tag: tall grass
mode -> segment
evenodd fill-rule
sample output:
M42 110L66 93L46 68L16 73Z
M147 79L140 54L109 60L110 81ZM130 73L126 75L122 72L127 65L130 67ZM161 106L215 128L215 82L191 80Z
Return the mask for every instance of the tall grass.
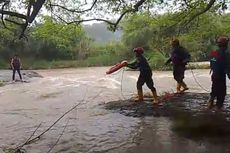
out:
M135 59L134 54L132 58L126 56L121 54L122 55L108 54L100 54L98 55L90 56L87 58L83 60L53 60L51 61L38 59L28 58L23 58L21 59L22 65L22 69L45 69L66 68L73 68L82 67L101 66L108 66L113 65L124 60L127 60L131 62L131 61ZM169 65L167 67L164 63L168 59L158 52L147 52L145 55L146 59L147 58L150 65L153 70L169 70L173 68ZM10 65L9 62L0 59L0 69L9 69ZM198 65L194 64L189 66L194 69L199 68L203 69L206 68L210 68L206 65Z
M94 66L104 66L113 65L123 60L122 58L117 56L111 55L106 55L101 54L103 55L88 57L87 59L83 60L54 60L50 61L37 59L29 58L25 58L21 59L22 65L22 69L46 69L65 68L89 67ZM9 67L9 63L3 60L0 60L0 68L3 69L8 69Z
M9 68L9 62L8 64L5 60L1 59L0 60L0 69L5 69Z

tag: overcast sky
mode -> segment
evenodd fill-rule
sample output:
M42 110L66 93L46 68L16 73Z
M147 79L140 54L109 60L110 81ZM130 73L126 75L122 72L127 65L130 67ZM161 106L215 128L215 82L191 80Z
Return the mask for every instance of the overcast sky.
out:
M169 11L171 12L179 10L179 5L174 5L171 0L166 1L169 3L167 6L157 6L151 9L151 12L154 14L162 14ZM12 5L16 8L18 8L17 10L21 13L25 14L26 12L26 11L22 5L21 1L17 0L11 0ZM113 14L105 13L101 11L101 13L100 11L101 16L96 16L96 17L103 18L115 19L115 20L121 15L119 14ZM83 6L80 8L84 9L87 9L91 7L94 0L78 0L82 3L80 4L85 4L80 6ZM43 5L42 11L41 9L40 14L46 15L44 14L50 15L50 12L47 12L47 11ZM91 15L83 15L82 17L85 19L87 19L95 17L93 14L89 14ZM95 21L92 21L88 22L84 22L84 24L92 24L97 22ZM39 17L35 20L38 22L40 21ZM51 0L53 1L60 2L60 0ZM132 2L133 1L127 0L124 1L128 2ZM68 5L68 3L64 3L66 4L59 4L62 5ZM75 0L73 0L65 0L71 2ZM69 6L69 8L75 7L73 6ZM229 9L228 11L225 12L229 12Z

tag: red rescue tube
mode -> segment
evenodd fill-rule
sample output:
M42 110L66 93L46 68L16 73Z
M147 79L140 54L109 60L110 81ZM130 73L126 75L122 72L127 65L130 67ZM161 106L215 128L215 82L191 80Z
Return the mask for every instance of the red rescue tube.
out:
M110 74L120 69L128 64L128 62L127 61L123 61L120 63L118 63L110 68L107 72L106 70L106 74Z

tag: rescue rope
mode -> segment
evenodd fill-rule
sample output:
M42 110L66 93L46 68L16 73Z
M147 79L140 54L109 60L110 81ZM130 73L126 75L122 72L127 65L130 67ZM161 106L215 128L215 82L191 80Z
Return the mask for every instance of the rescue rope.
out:
M121 97L122 95L123 100L127 100L130 98L126 98L124 94L123 93L123 81L125 68L122 68L122 71L118 71L122 73L121 76L120 85L121 83L120 87ZM171 93L175 93L173 89L172 88L168 91L164 91L160 93L158 93L158 96L161 97Z
M122 68L122 71L120 83L120 89L121 95L124 101L126 99L123 93L123 88L122 83L123 85L123 79L125 68Z
M121 95L123 100L127 100L127 99L123 93L123 81L125 68L121 68L123 69L114 74L115 75L121 72L120 89ZM195 82L201 89L208 93L211 91L209 90L202 85L198 80L193 70L192 69L191 67L190 70L190 71ZM227 85L228 89L230 86ZM158 94L160 95L163 93Z
M123 68L116 72L111 74L111 75L115 76L121 73L120 86L120 91L122 98L122 100L127 100L127 99L123 93L123 81L125 68L123 66Z
M49 153L50 153L58 143L63 135L64 135L64 133L68 125L69 121L69 119L68 119L62 131L56 141L52 146L53 147L49 147L51 148L46 152Z
M210 91L201 85L202 84L198 82L200 81L198 81L196 76L195 75L193 70L192 69L191 67L190 70L194 79L194 80L200 88L207 92L212 92ZM228 85L225 86L228 88L230 88L230 86Z
M200 88L207 92L211 92L210 91L202 86L197 79L192 69L190 67L190 70L194 79L194 80Z
M123 100L126 100L130 98L126 98L126 95L124 95L123 90L123 82L124 76L125 68L122 68L122 69L121 73L122 71L121 76L120 85L120 89L121 95Z

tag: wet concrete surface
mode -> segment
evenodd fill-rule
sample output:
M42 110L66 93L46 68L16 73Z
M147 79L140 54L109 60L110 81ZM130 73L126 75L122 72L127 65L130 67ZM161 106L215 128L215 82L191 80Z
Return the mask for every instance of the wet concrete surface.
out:
M225 112L219 113L206 110L208 93L200 88L195 81L191 72L187 71L185 80L188 84L190 88L189 92L169 99L160 106L154 107L151 102L147 100L144 104L136 104L130 99L136 91L135 87L138 73L134 71L130 72L124 71L123 76L121 71L113 75L106 76L105 73L108 67L100 67L98 68L64 69L56 70L40 70L35 72L43 77L37 77L27 78L30 83L22 83L18 82L6 85L0 88L0 140L1 152L6 148L12 148L26 141L26 140L41 122L42 123L40 128L36 131L36 135L43 131L64 113L76 104L81 103L76 109L68 114L62 119L48 132L37 141L24 147L27 152L36 153L43 153L48 151L55 143L65 127L65 131L52 152L74 153L87 152L135 153L143 152L148 153L152 152L163 153L180 153L184 152L193 153L219 152L224 153L230 152L229 141L229 129L228 96L225 105ZM153 72L153 78L159 94L165 91L170 92L174 89L176 84L172 76L172 72ZM209 70L194 70L194 74L202 87L208 90L210 89L210 81ZM11 77L11 71L0 71L0 76L7 76ZM149 91L145 85L144 92L146 93Z

